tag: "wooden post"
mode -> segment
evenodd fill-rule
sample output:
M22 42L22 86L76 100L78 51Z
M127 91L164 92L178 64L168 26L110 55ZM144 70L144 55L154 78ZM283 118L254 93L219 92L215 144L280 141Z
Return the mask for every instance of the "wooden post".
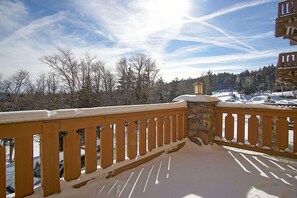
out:
M166 144L166 145L170 143L170 120L169 116L166 116L164 119L164 144Z
M59 123L57 122L47 122L43 124L43 125L41 137L41 154L40 152L41 158L41 179L43 190L44 196L47 196L56 193L60 192L60 184L59 161Z
M294 123L293 138L293 153L296 153L297 151L297 118L295 118L293 119Z
M176 115L172 115L171 120L171 127L172 135L171 133L172 137L172 142L176 142L176 133L177 129L176 131L177 126L176 121L177 120Z
M64 178L67 182L68 181L79 178L81 174L81 158L80 135L77 134L76 130L71 130L64 138L63 151L64 149Z
M19 137L15 138L15 195L17 198L20 197L24 197L26 196L34 193L33 184L33 138L30 134L30 136Z
M184 125L183 130L183 138L186 138L188 134L188 114L187 113L183 113L183 127Z
M248 121L248 140L251 145L256 145L258 142L259 124L259 121L257 117L255 115L251 115L251 116Z
M155 118L151 118L149 121L148 128L148 150L151 151L155 148L156 148L156 123L154 119Z
M216 111L216 132L217 130L216 135L219 136L221 139L222 137L222 112L220 112Z
M241 142L242 143L244 144L245 142L245 115L243 114L238 114L237 117L237 143Z
M135 159L137 155L137 126L135 122L136 121L131 121L133 122L129 123L127 131L127 155L129 159Z
M272 145L272 117L270 116L263 116L263 127L262 138L263 146L266 146L271 147Z
M141 121L140 119L139 134L139 152L140 156L142 156L146 154L146 126L147 124L146 119L142 119Z
M113 164L113 137L112 128L107 124L102 127L100 134L100 156L101 166L103 169Z
M182 140L183 134L182 136L183 127L182 122L183 124L182 114L178 114L177 119L178 123L176 124L178 125L177 130L178 128L177 134L177 138L178 140Z
M96 132L96 128L95 126L93 127L85 128L85 171L87 174L92 172L96 171L97 167L97 153Z
M225 137L228 141L232 141L234 137L234 118L232 114L233 113L228 113L228 114L225 119Z
M287 118L285 117L279 117L279 118L276 123L276 146L281 150L285 150L288 146L288 125Z
M117 122L116 125L116 162L124 161L125 159L125 126L124 122Z
M162 147L163 145L163 117L158 117L157 120L157 145L158 147Z
M5 197L6 195L6 160L5 149L4 147L0 145L0 197Z

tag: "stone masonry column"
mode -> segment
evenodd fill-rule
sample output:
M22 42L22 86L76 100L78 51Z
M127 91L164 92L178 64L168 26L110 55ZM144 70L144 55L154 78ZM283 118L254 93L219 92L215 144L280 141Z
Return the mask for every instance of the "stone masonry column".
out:
M201 139L204 145L205 144L206 145L210 143L214 140L216 132L215 131L215 121L214 108L217 104L220 101L217 98L205 95L182 95L172 100L175 101L179 101L184 100L187 102L188 108L188 136L191 141L193 141L199 145L201 145L201 143L197 138L197 137Z

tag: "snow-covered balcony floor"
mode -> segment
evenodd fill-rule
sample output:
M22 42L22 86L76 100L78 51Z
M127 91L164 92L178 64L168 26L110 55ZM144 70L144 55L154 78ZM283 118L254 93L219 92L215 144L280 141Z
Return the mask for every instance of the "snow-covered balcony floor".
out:
M287 160L283 158L273 158L267 155L243 150L238 150L233 148L221 147L216 145L200 147L186 139L186 145L175 153L163 154L155 159L140 166L122 173L112 178L105 179L105 175L100 176L90 181L84 186L77 189L70 187L62 187L62 192L48 197L87 197L91 198L102 197L171 197L226 197L230 198L247 197L297 197L297 162L292 160ZM42 197L41 192L37 192L29 197Z

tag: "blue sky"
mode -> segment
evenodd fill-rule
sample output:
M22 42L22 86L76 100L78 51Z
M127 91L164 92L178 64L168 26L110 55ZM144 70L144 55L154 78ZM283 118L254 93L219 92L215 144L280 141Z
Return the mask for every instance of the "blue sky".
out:
M253 70L272 64L276 64L279 52L294 51L294 47L290 47L289 42L280 38L274 38L275 22L278 0L226 0L222 1L214 0L82 0L37 0L15 1L0 0L0 74L7 76L20 69L28 70L33 76L37 76L41 71L45 72L50 69L40 61L40 56L52 54L57 51L57 47L71 48L78 57L88 52L94 55L100 60L104 61L109 68L114 70L116 62L123 56L129 57L140 52L149 54L156 61L163 79L168 82L176 78L195 78L210 70L215 73L222 72L229 72L238 73L246 69Z

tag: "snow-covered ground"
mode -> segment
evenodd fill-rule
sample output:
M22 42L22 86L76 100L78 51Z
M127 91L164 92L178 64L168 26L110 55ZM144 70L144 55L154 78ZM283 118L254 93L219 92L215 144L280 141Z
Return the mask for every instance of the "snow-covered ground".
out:
M99 174L97 178L89 181L86 185L76 189L69 186L63 186L60 194L55 194L48 197L89 197L93 198L100 197L183 197L187 198L192 197L196 198L201 197L285 197L291 198L297 197L297 161L287 161L281 158L276 159L266 155L254 152L225 147L225 148L216 145L200 147L186 139L186 143L184 147L175 153L168 154L164 154L157 158L136 168L126 171L113 178L105 179L105 174ZM40 191L28 197L34 198L41 197Z
M283 92L264 93L260 93L253 95L246 95L240 94L236 91L232 92L232 91L227 92L223 91L224 92L213 92L212 96L216 97L222 101L223 102L243 103L252 104L263 104L267 102L269 96L271 98L271 102L277 104L296 104L297 106L297 99L289 99L285 97L292 97L296 96L294 91Z

